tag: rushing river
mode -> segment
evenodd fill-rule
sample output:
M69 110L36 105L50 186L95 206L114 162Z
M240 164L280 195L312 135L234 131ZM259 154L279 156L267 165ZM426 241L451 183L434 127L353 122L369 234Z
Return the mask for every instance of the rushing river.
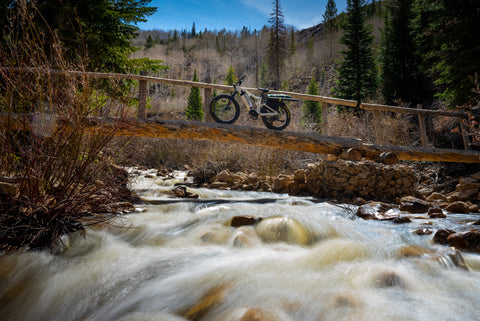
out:
M432 235L420 236L412 232L425 227L437 228L465 229L466 216L455 215L453 219L430 219L425 215L411 215L413 222L408 224L362 220L354 216L355 206L342 207L309 199L266 193L191 189L201 197L196 201L171 201L173 184L183 180L184 173L178 173L178 178L145 177L145 172L132 183L132 188L145 199L156 201L154 205L142 206L146 211L126 215L107 226L88 229L84 235L78 234L63 238L63 245L53 250L0 256L0 320L62 320L133 320L227 320L301 320L480 320L480 256L466 253L459 254L444 246L432 244ZM231 218L240 214L265 218L256 226L230 227Z

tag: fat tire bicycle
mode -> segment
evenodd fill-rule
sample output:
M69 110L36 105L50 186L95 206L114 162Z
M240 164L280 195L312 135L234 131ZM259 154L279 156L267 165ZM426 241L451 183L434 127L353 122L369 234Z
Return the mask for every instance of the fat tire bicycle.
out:
M241 87L243 80L246 76L242 76L233 86L235 90L231 95L223 94L215 96L210 105L209 111L212 117L216 122L226 124L232 124L239 118L240 112L240 107L235 97L238 93L239 94L248 110L250 117L255 120L260 116L265 126L270 129L281 130L285 128L289 125L291 118L291 114L288 108L283 101L298 101L286 95L271 95L267 94L270 89L258 88L261 93L260 97L255 95Z

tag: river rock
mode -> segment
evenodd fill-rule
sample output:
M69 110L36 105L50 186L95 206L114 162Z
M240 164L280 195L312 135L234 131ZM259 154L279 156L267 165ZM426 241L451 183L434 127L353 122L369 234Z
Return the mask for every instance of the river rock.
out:
M392 271L387 271L382 273L377 276L375 282L376 286L380 288L399 287L403 287L406 285L405 284L401 277L396 273Z
M471 230L473 231L461 232L453 233L448 235L447 240L449 246L452 246L460 250L464 250L473 252L480 253L480 232L476 230Z
M240 216L234 216L231 221L231 224L229 224L233 227L237 227L251 225L255 225L259 223L263 218L259 217L247 216L248 215L244 215Z
M429 228L421 228L423 229L418 229L414 231L414 234L423 236L424 235L429 235L433 233L433 229Z
M233 286L233 283L227 283L213 288L209 291L195 304L185 313L183 314L183 318L194 321L200 320L213 308L218 305L222 303L228 293L229 293Z
M392 206L386 203L380 202L371 202L364 205L358 207L356 215L366 220L391 220L399 218L399 214L392 210Z
M209 181L216 176L219 171L219 167L211 163L208 163L205 167L200 167L188 173L188 176L192 176L193 180L193 184L200 185Z
M272 217L268 218L264 218L256 227L257 233L264 242L286 242L291 244L306 245L309 243L309 237L307 231L303 225L295 219L287 217Z
M400 216L398 217L394 218L393 217L392 222L396 224L401 224L408 223L412 222L410 218L406 216Z
M411 213L426 213L431 205L428 202L412 196L405 196L407 197L402 197L400 201L400 209L401 211L405 211Z
M439 229L435 234L433 238L433 242L437 244L448 245L448 243L447 239L449 235L455 233L455 231L448 229Z
M444 211L440 208L433 207L428 210L428 214L430 218L444 218L447 216L442 212Z
M457 201L450 204L445 208L446 210L447 211L451 213L466 214L470 213L470 206L466 203L461 201Z
M420 257L424 255L433 252L419 246L412 245L408 245L401 248L396 252L396 257L399 258L403 258Z
M293 178L291 176L285 175L281 174L283 175L280 175L274 179L272 187L272 192L279 193L285 192L288 190L288 186L293 182Z
M186 187L187 186L180 185L178 186L177 186L172 190L177 197L184 198L197 198L200 197L196 194L188 191Z
M433 193L432 193L427 197L427 201L432 202L448 202L448 200L446 196L440 193L436 192Z
M244 226L237 228L234 234L233 235L233 246L238 248L251 247L257 246L262 244L261 240L255 231L251 226Z
M238 183L247 178L239 174L233 174L228 171L229 170L225 170L216 175L214 179L216 181L225 182L233 185L234 184Z

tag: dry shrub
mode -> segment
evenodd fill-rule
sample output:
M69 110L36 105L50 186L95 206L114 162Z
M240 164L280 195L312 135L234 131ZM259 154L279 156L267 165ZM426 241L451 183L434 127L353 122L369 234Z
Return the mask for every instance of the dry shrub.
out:
M0 251L22 247L33 249L52 245L63 234L83 229L82 218L91 216L89 205L97 207L101 203L118 199L117 187L123 184L125 177L122 171L112 165L102 152L112 138L117 126L123 125L124 104L102 93L98 84L84 73L80 76L73 76L65 71L73 69L83 71L82 65L70 65L63 57L60 41L47 45L33 21L35 11L24 2L22 10L13 21L13 26L8 35L9 42L0 53L0 66L13 66L18 69L0 69L0 106L1 110L0 135L0 178L11 191L0 193ZM44 71L50 68L60 70L58 74ZM104 118L97 118L101 115L113 116L109 122ZM85 120L95 123L94 127L89 126ZM114 89L117 85L110 82L110 88ZM106 219L98 216L94 221Z
M125 145L117 162L126 166L139 165L152 168L184 169L184 165L194 168L204 166L208 163L214 164L216 168L227 169L233 172L241 171L247 173L254 172L264 177L275 176L281 173L291 173L299 168L305 167L307 163L317 160L319 155L262 147L206 141L200 141L177 139L139 138L135 138Z
M365 143L378 143L375 132L375 122L373 112L363 110L358 113L350 112L339 112L334 108L330 108L327 112L327 124L323 134L334 136L338 136L355 137L360 139ZM378 130L380 136L383 140L382 145L410 146L414 142L419 140L418 127L409 117L402 114L395 114L384 112L380 112L378 122L379 126Z

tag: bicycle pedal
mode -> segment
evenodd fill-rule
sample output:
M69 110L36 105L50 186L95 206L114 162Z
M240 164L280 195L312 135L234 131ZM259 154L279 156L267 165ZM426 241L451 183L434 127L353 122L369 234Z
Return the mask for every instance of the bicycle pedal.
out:
M254 109L250 109L249 114L253 117L254 117L258 118L258 114Z

